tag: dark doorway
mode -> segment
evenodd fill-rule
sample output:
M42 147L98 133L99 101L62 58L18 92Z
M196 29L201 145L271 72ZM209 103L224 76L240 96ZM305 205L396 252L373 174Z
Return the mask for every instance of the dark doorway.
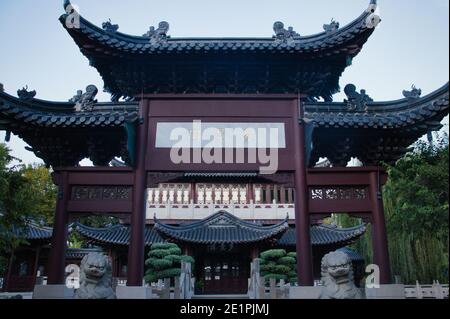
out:
M217 252L215 253L208 253L202 256L197 257L199 267L197 277L200 282L197 286L197 294L246 294L248 289L248 279L250 275L250 260L249 255L245 252L237 253Z

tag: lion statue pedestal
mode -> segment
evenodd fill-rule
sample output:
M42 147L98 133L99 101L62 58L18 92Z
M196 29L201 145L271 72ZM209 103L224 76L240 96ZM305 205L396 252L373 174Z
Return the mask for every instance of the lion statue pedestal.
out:
M75 294L75 299L116 299L116 295L112 287L112 269L110 259L106 256L104 254L95 252L96 253L90 253L83 258L81 262L80 273L80 287Z
M363 299L362 293L356 286L354 282L352 263L348 255L343 252L337 251L326 254L323 258L321 265L321 276L322 288L320 296L320 299Z

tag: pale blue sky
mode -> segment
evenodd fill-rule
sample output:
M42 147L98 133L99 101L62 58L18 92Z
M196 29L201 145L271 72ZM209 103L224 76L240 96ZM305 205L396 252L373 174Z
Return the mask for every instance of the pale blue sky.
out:
M290 26L303 36L323 31L321 26L334 18L343 26L359 16L368 5L369 0L292 0L288 1L248 0L229 0L225 1L203 0L152 1L148 0L73 0L72 3L78 5L83 16L98 26L109 18L120 25L121 32L137 35L143 35L151 25L157 25L159 21L166 20L171 24L169 34L173 37L271 37L273 22L279 20ZM377 101L401 98L401 91L408 88L414 83L426 94L442 86L449 78L449 0L379 0L379 12L383 20L360 54L346 71L340 81L342 87L348 83L354 83L360 88L364 88ZM58 17L63 13L62 0L0 0L0 80L7 92L13 94L20 88L27 85L38 93L36 98L65 101L74 95L78 89L83 89L89 84L94 84L101 88L104 84L95 69L91 68L73 41L58 21ZM21 158L27 163L41 161L24 149L25 144L14 136L9 144L14 156ZM101 93L98 97L100 101L109 101L109 94ZM343 100L343 94L335 95L335 100ZM0 140L4 140L4 133L0 131Z

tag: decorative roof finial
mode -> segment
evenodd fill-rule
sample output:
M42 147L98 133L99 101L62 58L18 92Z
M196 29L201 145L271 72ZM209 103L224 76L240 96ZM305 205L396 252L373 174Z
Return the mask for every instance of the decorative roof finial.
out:
M288 29L286 30L283 22L278 21L274 23L273 28L275 35L274 37L277 41L282 42L289 42L297 39L301 36L298 33L293 30L293 27L288 27Z
M411 91L404 90L403 92L403 96L409 100L412 100L420 98L421 94L422 94L422 90L421 89L417 89L415 85L412 85L411 87Z
M156 30L154 26L151 26L148 32L142 36L146 37L150 37L150 42L155 43L165 41L169 38L171 37L167 35L170 27L170 26L168 22L164 21L161 22L160 22L157 29Z
M102 26L103 30L104 30L109 33L116 33L118 31L119 27L119 25L117 24L112 24L111 19L107 20L109 21L103 23Z
M339 22L335 21L333 17L330 24L325 24L323 25L323 29L324 29L326 33L330 33L334 32L338 30L340 26Z
M31 100L36 96L36 92L35 90L31 91L28 91L28 86L25 87L17 91L17 94L20 100L27 101Z
M378 25L381 21L381 17L377 14L375 13L377 9L377 0L371 0L371 1L367 10L366 11L366 12L371 13L366 19L365 24L366 28L370 28L369 29L377 27Z
M370 96L366 94L366 90L361 88L360 93L357 92L356 87L354 84L349 84L344 88L344 92L348 98L343 101L348 104L347 105L349 111L367 111L368 109L368 103L373 102L373 100Z
M79 112L88 112L93 111L95 103L97 103L97 100L95 100L95 96L97 95L98 91L97 87L94 85L90 85L86 87L86 92L83 94L82 90L78 90L76 95L68 101L74 103L75 103L75 110Z
M0 84L0 93L3 93L4 91L4 86L1 82Z

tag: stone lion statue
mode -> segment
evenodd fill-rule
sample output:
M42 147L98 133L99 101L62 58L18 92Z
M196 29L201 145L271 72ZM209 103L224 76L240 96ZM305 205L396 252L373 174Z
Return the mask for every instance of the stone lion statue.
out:
M363 297L360 290L355 286L353 272L352 263L349 256L345 252L336 251L326 254L323 258L321 264L322 288L320 296L320 299L362 299Z
M116 299L116 295L112 288L112 269L110 259L102 253L93 252L95 253L90 253L83 258L81 262L80 273L80 287L75 294L75 299Z

